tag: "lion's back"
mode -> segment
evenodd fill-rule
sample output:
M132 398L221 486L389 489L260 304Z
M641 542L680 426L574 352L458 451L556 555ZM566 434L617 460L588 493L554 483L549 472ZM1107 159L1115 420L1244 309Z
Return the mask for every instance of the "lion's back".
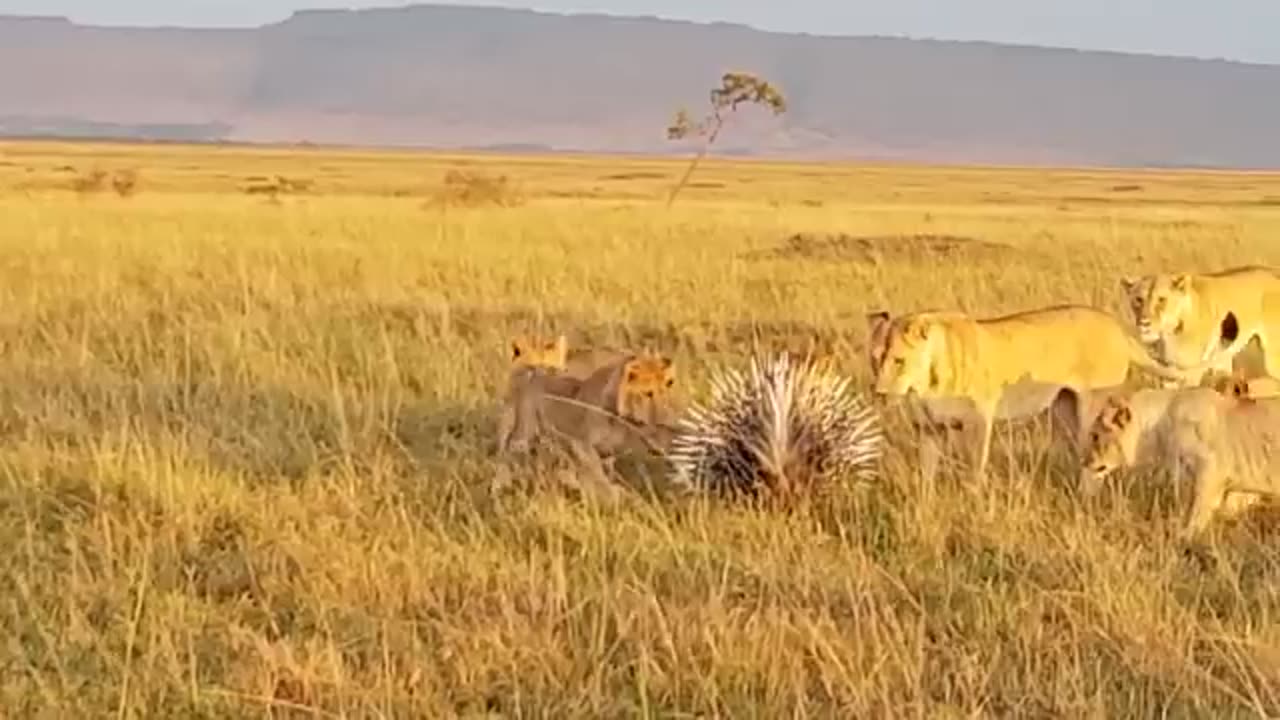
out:
M1117 318L1096 308L1076 305L1062 305L981 321L983 333L994 339L984 357L971 360L982 363L987 370L1007 379L1026 384L1045 385L1060 384L1078 389L1116 385L1125 381L1132 361L1135 343Z
M631 354L625 351L607 347L576 348L569 351L566 361L566 373L572 377L585 380L592 376L598 370L615 367L619 363L627 359Z
M1268 316L1267 321L1280 321L1280 272L1264 266L1248 266L1200 276L1193 285L1196 299L1194 307L1218 313L1225 309L1233 309L1238 313L1254 310ZM1214 317L1205 319L1216 322L1220 318Z

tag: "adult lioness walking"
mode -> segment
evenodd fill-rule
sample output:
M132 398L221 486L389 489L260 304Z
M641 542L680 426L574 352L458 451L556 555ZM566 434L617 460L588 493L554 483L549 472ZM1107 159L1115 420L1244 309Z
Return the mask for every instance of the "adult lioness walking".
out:
M1251 375L1280 375L1280 272L1262 266L1246 266L1209 274L1167 273L1121 279L1121 285L1129 301L1139 338L1165 363L1183 369L1195 367L1214 357L1208 368L1230 372L1238 354L1255 338L1261 346L1264 368L1249 370ZM1188 384L1198 383L1200 373L1189 373Z
M1124 384L1132 364L1165 379L1181 381L1184 374L1157 363L1116 317L1092 307L1064 305L988 319L976 319L962 312L924 312L905 315L877 327L881 352L875 380L875 393L890 396L913 395L976 424L981 434L974 474L984 476L990 452L992 425L995 418L1030 415L1053 403L1065 389L1078 399ZM1077 428L1082 412L1077 409Z
M1105 402L1112 394L1125 391L1127 386L1119 385L1079 390L1058 383L1054 384L1025 384L1003 394L994 414L994 420L1017 421L1043 415L1051 420L1056 437L1076 453L1081 449L1084 433ZM907 407L912 426L922 433L919 449L919 467L922 478L928 483L935 477L944 441L948 442L962 430L969 429L982 423L975 401L963 396L950 397L917 397ZM885 362L893 317L886 310L867 314L869 333L866 351L873 381L878 377Z

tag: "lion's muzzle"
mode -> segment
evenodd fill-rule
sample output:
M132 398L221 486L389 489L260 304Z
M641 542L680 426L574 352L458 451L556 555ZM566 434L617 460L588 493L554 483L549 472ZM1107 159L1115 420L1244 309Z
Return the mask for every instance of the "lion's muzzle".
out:
M1082 497L1087 500L1093 498L1098 493L1107 477L1116 469L1105 462L1098 461L1087 464L1080 472L1079 481Z
M1152 344L1159 342L1161 339L1161 335L1150 322L1139 322L1137 325L1137 336L1143 343Z

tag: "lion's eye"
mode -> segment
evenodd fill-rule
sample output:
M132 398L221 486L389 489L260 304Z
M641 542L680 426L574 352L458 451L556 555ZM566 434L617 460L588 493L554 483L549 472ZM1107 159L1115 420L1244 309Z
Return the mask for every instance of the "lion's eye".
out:
M905 362L904 358L900 357L893 358L893 363L895 367L900 368L904 366Z

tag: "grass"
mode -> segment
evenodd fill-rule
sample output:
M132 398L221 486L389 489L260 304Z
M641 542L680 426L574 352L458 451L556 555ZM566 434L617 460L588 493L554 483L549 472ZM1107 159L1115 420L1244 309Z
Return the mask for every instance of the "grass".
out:
M790 515L670 498L640 475L621 506L599 506L522 472L504 489L488 452L509 335L566 330L574 343L653 346L677 358L684 396L699 398L712 364L741 362L754 339L781 348L816 342L863 384L865 312L953 306L985 315L1067 301L1121 310L1118 277L1128 272L1280 262L1280 175L892 167L709 161L669 213L661 206L680 163L632 158L516 157L31 143L0 145L0 605L0 703L11 717L648 717L1275 716L1280 709L1280 557L1266 516L1216 527L1208 564L1187 560L1174 540L1189 499L1155 478L1116 486L1096 509L1077 503L1068 466L1044 460L1037 438L998 438L990 487L979 493L951 476L924 488L911 475L911 438L897 436L885 479ZM521 192L521 205L434 203L449 171L509 178ZM137 180L129 196L74 190L79 177L127 172Z

